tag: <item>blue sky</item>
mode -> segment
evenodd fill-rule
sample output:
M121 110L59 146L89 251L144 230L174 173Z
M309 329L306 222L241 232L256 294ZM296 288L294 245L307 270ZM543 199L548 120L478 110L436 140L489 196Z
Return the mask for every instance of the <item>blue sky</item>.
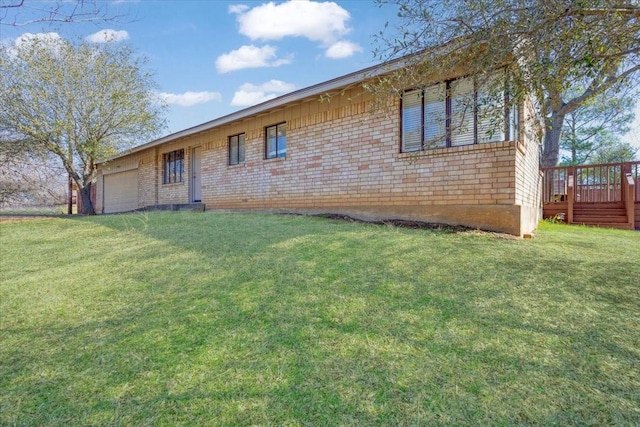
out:
M84 39L98 43L108 39L130 45L149 60L147 68L154 73L160 95L169 105L166 134L180 131L277 96L359 70L378 63L373 54L375 46L372 36L382 30L387 21L393 22L397 11L390 6L378 7L372 0L320 1L302 0L284 1L162 0L127 0L99 1L108 15L123 15L113 22L44 25L39 23L15 27L1 25L0 41L13 44L27 33L70 39ZM44 2L37 0L26 0L26 7L21 8L19 19L25 22ZM640 103L633 128L626 140L640 148Z
M114 22L51 25L35 24L18 27L0 26L3 41L15 41L28 34L56 33L47 36L71 39L85 39L98 43L108 39L128 44L149 59L148 67L154 74L161 95L169 105L166 134L176 132L283 94L359 70L375 64L372 35L382 30L386 21L395 17L394 9L377 7L372 0L338 1L283 1L141 0L103 3L110 15L124 14ZM27 6L36 8L40 1L27 0ZM24 22L31 11L27 8L22 11Z

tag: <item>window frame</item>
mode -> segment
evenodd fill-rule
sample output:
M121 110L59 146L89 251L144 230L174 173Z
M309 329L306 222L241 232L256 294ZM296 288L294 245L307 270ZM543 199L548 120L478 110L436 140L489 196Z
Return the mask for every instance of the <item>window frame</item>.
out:
M482 141L481 135L479 135L479 121L478 114L481 107L479 103L479 94L483 94L480 83L472 76L463 76L438 82L423 88L405 89L400 105L400 153L409 153L435 149L456 147L506 141L513 135L512 126L516 128L515 138L518 139L519 117L511 117L512 113L519 114L519 106L509 106L508 90L506 86L502 92L504 96L503 127L502 132L503 138L499 140ZM453 89L455 88L455 83L469 78L473 78L473 91L470 98L474 104L471 113L470 130L473 134L472 143L458 144L453 143L455 136L452 122L455 112ZM427 132L427 120L425 104L426 92L431 89L441 90L437 87L444 84L444 100L440 100L444 107L443 111L439 112L444 125L444 135L439 132L434 132L441 138L439 143L431 147L427 146L426 135L432 132ZM405 94L415 94L417 91L420 98L420 128L421 142L419 148L405 149L406 143L413 146L418 145L405 139L405 125L404 120L405 116L404 99Z
M185 149L178 149L169 152L163 153L163 184L175 184L184 182L184 177Z
M287 135L286 122L281 122L276 124L264 127L264 136L265 158L266 159L286 158L287 144ZM275 155L269 155L269 129L275 129ZM280 129L283 129L284 133L283 138L283 142L282 146L278 143L280 142L279 133Z
M235 165L244 164L246 157L246 133L241 133L237 134L228 136L228 165L232 166ZM234 158L232 148L235 143L235 160Z

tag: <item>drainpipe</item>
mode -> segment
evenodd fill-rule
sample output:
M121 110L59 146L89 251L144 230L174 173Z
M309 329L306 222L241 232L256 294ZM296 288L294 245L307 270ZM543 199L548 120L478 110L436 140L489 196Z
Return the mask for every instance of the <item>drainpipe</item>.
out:
M568 175L568 184L567 201L568 205L567 214L567 223L572 225L573 221L573 207L575 194L574 189L574 175Z

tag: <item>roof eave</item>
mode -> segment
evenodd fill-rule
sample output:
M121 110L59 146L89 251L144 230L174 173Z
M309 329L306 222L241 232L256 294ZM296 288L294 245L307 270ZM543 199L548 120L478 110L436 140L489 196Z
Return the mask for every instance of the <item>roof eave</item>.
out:
M264 102L229 114L187 129L177 132L129 149L109 158L95 163L100 164L171 142L177 141L233 122L245 119L288 104L298 102L310 97L327 93L365 80L397 69L405 62L403 58L374 66L361 70L324 82L286 94Z

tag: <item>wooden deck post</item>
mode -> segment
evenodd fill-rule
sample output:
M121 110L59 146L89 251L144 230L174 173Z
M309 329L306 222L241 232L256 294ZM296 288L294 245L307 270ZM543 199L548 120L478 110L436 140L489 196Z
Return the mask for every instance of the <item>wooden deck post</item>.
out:
M573 208L575 196L575 191L574 175L572 174L567 176L567 223L572 225L573 221Z
M624 173L623 184L626 210L628 222L631 230L635 230L635 182L631 173L631 172Z

